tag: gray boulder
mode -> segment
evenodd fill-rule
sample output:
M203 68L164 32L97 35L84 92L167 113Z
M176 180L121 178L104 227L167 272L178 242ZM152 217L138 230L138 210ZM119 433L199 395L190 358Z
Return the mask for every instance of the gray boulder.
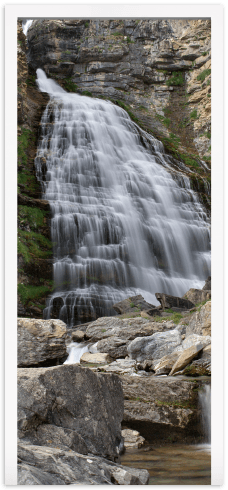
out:
M182 341L181 329L178 328L164 332L157 332L150 336L146 337L139 337L135 339L129 344L127 349L130 357L139 361L142 361L146 359L160 359L165 356L172 353L177 347L181 345Z
M35 365L39 366L47 363L53 365L59 361L67 357L66 344L67 331L66 324L60 320L46 320L22 318L18 318L17 325L18 367L34 366Z
M169 308L174 309L172 308L177 308L181 310L187 310L192 308L196 305L187 299L182 298L165 294L166 293L156 293L155 295L158 301L160 302L162 309Z
M121 383L117 375L107 375L94 373L92 370L75 365L66 364L61 366L46 368L24 368L18 369L18 425L20 437L29 438L30 442L34 434L35 438L37 429L42 424L49 424L68 431L61 434L58 430L58 438L65 447L67 438L71 439L70 446L75 448L78 440L77 452L80 447L87 448L90 453L114 460L118 458L119 450L122 441L121 432L121 423L123 415L123 396ZM47 445L45 439L50 440L46 427L46 432L39 436L39 444L43 443Z
M135 311L139 311L148 310L155 308L155 306L148 303L147 303L141 295L135 295L137 296L130 297L124 300L113 305L114 310L119 314L131 313Z

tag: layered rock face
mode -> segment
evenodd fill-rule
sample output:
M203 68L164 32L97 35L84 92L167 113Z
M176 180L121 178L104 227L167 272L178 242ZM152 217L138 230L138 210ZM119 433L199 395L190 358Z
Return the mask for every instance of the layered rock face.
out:
M41 188L36 176L34 165L34 161L39 133L39 125L42 112L49 98L37 90L34 77L28 67L26 54L27 50L26 39L22 31L21 22L18 20L17 37L18 35L17 56L18 122L17 130L18 134L18 316L29 316L37 318L42 318L45 299L52 289L52 244L50 240L50 231L49 226L50 210L49 203L41 199Z
M175 155L183 153L183 161L200 174L203 170L197 161L186 158L184 154L191 154L210 163L210 113L211 109L210 88L210 20L178 20L168 19L166 20L54 20L34 21L28 32L29 56L29 64L35 71L38 67L44 69L47 75L61 83L66 90L107 98L124 103L137 122L164 142L167 148Z

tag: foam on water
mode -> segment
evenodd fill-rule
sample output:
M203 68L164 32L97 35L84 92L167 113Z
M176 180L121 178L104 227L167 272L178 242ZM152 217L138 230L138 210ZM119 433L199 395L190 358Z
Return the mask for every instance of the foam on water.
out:
M101 316L114 315L113 303L136 294L141 294L149 303L156 304L155 291L181 296L191 287L201 288L210 273L210 233L206 213L197 196L191 189L189 178L170 169L169 158L165 153L161 142L141 130L129 117L123 109L107 101L65 92L54 80L48 79L43 71L37 69L37 82L40 90L49 94L50 98L41 120L41 136L35 161L37 176L42 183L43 198L49 200L52 216L51 225L54 259L53 271L56 288L44 312L45 318L51 318L55 309L59 318L71 325Z

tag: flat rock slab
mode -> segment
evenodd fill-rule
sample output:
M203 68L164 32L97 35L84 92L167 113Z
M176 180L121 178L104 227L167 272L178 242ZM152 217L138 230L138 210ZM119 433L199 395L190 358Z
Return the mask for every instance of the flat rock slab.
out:
M109 362L111 362L112 359L110 357L107 353L91 353L87 352L83 354L80 359L80 363L88 363L101 364Z
M155 308L155 306L148 303L147 303L141 295L135 295L137 296L130 297L124 300L113 305L114 310L119 314L131 313L131 312L139 310L148 310L152 308Z
M47 368L18 368L18 426L20 433L20 437L27 437L31 440L32 434L36 437L37 428L42 424L51 424L59 428L68 429L68 433L62 436L62 444L66 445L67 438L71 439L80 436L81 443L93 454L114 459L118 457L119 447L122 443L121 428L121 423L123 416L123 395L121 382L118 376L114 374L105 375L77 365L65 365ZM61 434L57 433L60 441L61 441Z
M53 364L58 360L67 356L66 344L65 343L67 335L67 328L65 323L60 320L43 320L22 318L18 318L17 325L18 359L18 367L22 367L38 365L47 362L53 362Z
M109 485L113 484L122 485L144 485L148 484L149 474L147 470L137 469L119 465L100 457L94 457L93 455L85 456L79 453L72 451L65 451L54 447L50 447L31 445L21 442L18 445L18 458L19 462L18 469L18 485L100 485Z
M155 295L157 299L160 303L162 307L162 309L176 307L182 309L190 309L192 308L196 305L187 299L182 298L162 293L155 293Z

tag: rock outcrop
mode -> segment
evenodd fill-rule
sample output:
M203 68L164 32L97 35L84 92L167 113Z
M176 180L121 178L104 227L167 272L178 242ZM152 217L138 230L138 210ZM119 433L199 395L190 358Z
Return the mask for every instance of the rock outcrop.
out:
M211 301L207 301L206 304L201 307L200 310L193 314L186 329L186 337L193 334L194 333L200 335L207 336L211 336Z
M17 344L18 348L17 352L18 354L18 367L22 367L52 365L61 361L64 361L67 357L66 343L67 331L66 324L60 320L46 320L19 318L17 324L17 334L18 340Z

